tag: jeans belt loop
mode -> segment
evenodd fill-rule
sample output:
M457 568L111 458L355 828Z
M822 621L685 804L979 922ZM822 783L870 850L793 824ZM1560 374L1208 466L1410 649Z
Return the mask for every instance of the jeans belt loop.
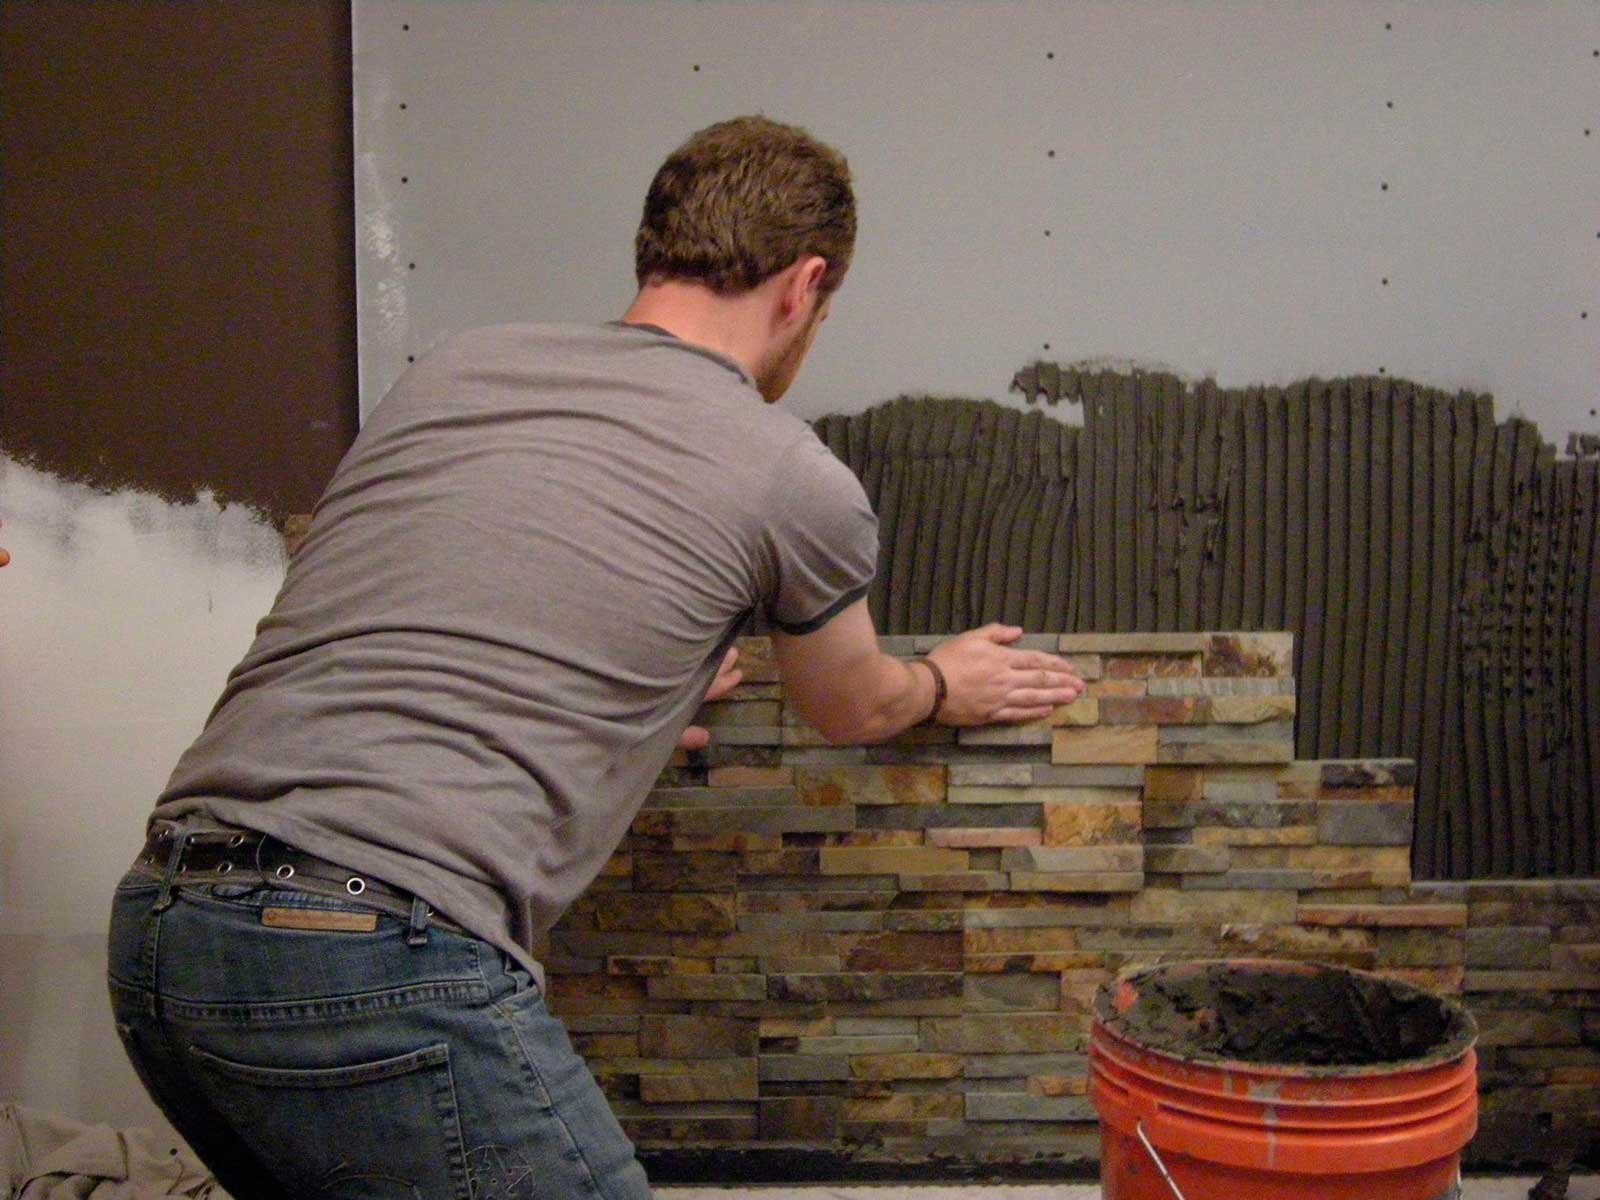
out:
M425 946L428 942L427 926L430 912L424 900L418 896L413 896L407 940L407 944L413 947Z
M170 840L171 844L163 870L160 889L152 910L157 913L163 912L173 904L175 898L173 893L176 877L181 869L183 855L187 845L188 833L181 828L168 830L165 836Z

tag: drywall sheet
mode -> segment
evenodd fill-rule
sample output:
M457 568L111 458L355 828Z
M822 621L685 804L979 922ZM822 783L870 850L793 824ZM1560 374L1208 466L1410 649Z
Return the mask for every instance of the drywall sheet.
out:
M105 993L106 927L112 891L138 851L148 813L181 751L193 740L283 579L282 538L260 513L240 505L222 505L209 493L182 504L130 489L110 493L65 480L0 454L0 541L13 557L0 576L0 763L0 1072L0 1098L113 1125L160 1125L163 1120L140 1085L118 1039Z
M455 0L451 3L355 0L354 37L362 400L368 409L412 358L460 327L516 319L611 319L632 298L631 235L653 167L691 130L751 110L804 124L848 152L856 176L862 223L856 265L789 403L802 416L855 412L902 393L975 396L1004 402L1014 365L1030 358L1131 360L1228 387L1380 373L1494 396L1499 414L1529 417L1560 447L1571 432L1600 432L1600 135L1600 8L1590 2L1491 4L1460 0L1387 4L914 0Z
M887 634L954 632L993 620L1068 632L1291 630L1296 634L1297 756L1307 759L1406 757L1419 761L1414 869L1421 878L1536 877L1600 872L1600 457L1558 458L1530 421L1495 421L1487 396L1443 393L1384 376L1302 380L1285 387L1188 387L1174 375L1074 370L1041 361L1016 373L1016 390L1028 399L1082 404L1082 427L980 401L902 399L856 415L820 419L817 432L862 480L881 520L881 561L869 604Z

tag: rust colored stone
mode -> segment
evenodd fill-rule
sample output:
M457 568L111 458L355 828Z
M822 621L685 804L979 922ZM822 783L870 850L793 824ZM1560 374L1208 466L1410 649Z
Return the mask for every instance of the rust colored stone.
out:
M1069 928L1043 928L1039 929L966 929L962 935L965 951L969 954L1000 954L1016 952L1052 952L1075 951L1078 946L1078 932Z
M754 1020L704 1015L646 1015L642 1016L639 1034L641 1052L645 1057L663 1059L702 1059L754 1056L758 1045L758 1026Z
M1207 676L1236 677L1262 677L1285 676L1292 673L1292 638L1288 635L1219 635L1213 636L1204 657L1203 673Z
M860 1080L953 1079L961 1076L965 1060L957 1054L901 1053L897 1054L874 1054L851 1056L850 1063L852 1077Z
M1306 905L1300 907L1294 919L1298 924L1359 927L1402 926L1422 927L1429 926L1465 926L1467 922L1467 909L1465 905L1448 904L1432 905Z
M1038 829L1015 828L1011 829L952 828L932 828L927 831L926 840L929 845L958 849L1000 848L1041 844L1045 832Z
M1156 761L1159 749L1157 726L1108 726L1086 729L1059 729L1055 732L1052 747L1052 762L1059 764L1151 764Z
M776 852L782 850L783 840L781 834L749 833L736 831L717 834L699 835L674 835L670 844L673 851L684 854L718 852L738 853L744 855L757 852Z
M609 974L630 976L699 975L711 973L713 965L710 959L682 957L669 955L644 956L614 955L606 958L606 969Z
M1200 700L1192 697L1146 697L1139 698L1104 698L1099 701L1099 721L1107 725L1142 725L1193 724L1207 719L1205 710Z
M637 890L645 892L706 892L731 891L736 883L739 864L739 856L732 853L641 853L633 855L633 876Z
M1202 797L1202 791L1206 773L1203 768L1189 767L1146 766L1144 795L1147 800L1180 801L1199 801Z
M825 875L926 874L966 870L969 864L968 853L964 851L922 846L866 847L825 847L820 848L820 872Z
M854 1124L875 1124L881 1122L956 1120L963 1115L964 1097L959 1093L897 1093L877 1098L852 1098L844 1100L841 1116L844 1122Z
M945 932L887 932L862 936L844 955L846 969L853 972L874 971L960 971L963 953L963 934L959 931Z
M1142 804L1136 800L1105 804L1043 804L1044 827L1041 845L1049 847L1099 846L1139 842L1142 825Z
M843 1100L836 1096L780 1096L762 1098L759 1107L759 1137L764 1142L804 1141L831 1143L837 1135Z
M605 893L594 897L596 927L602 930L643 930L670 933L731 933L735 929L733 896L695 893L653 894Z
M1109 679L1130 679L1196 677L1202 674L1200 654L1104 655L1105 676Z
M791 786L794 781L795 769L788 767L717 766L708 771L708 785L712 787L772 787Z
M1087 1076L1037 1076L1028 1078L1027 1089L1030 1094L1049 1097L1072 1096L1082 1096L1087 1094Z
M940 804L945 800L946 772L944 766L871 766L801 767L797 769L795 782L802 803L817 805L863 804L878 805Z

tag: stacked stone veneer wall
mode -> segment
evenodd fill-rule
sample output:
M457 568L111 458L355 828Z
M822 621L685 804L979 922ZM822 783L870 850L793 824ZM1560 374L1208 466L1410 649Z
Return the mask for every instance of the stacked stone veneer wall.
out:
M1369 969L1466 997L1484 1025L1484 1163L1570 1151L1600 1126L1600 883L1411 885L1414 765L1407 761L1293 761L1292 643L1288 634L1050 635L1029 641L1069 654L1089 682L1088 696L1037 725L969 730L919 729L886 746L831 748L787 708L763 640L744 642L746 684L704 712L714 744L669 766L607 869L541 946L553 1003L658 1178L1059 1172L1093 1162L1098 1143L1083 1057L1094 991L1126 966L1183 957L1264 956L1324 960ZM937 639L885 638L889 651L909 654Z

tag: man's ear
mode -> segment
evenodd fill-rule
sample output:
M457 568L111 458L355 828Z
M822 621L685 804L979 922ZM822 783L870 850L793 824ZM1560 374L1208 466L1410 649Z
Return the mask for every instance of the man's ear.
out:
M808 255L796 260L789 270L790 277L783 293L783 315L786 322L806 316L820 301L820 294L828 266L827 261L820 256Z

